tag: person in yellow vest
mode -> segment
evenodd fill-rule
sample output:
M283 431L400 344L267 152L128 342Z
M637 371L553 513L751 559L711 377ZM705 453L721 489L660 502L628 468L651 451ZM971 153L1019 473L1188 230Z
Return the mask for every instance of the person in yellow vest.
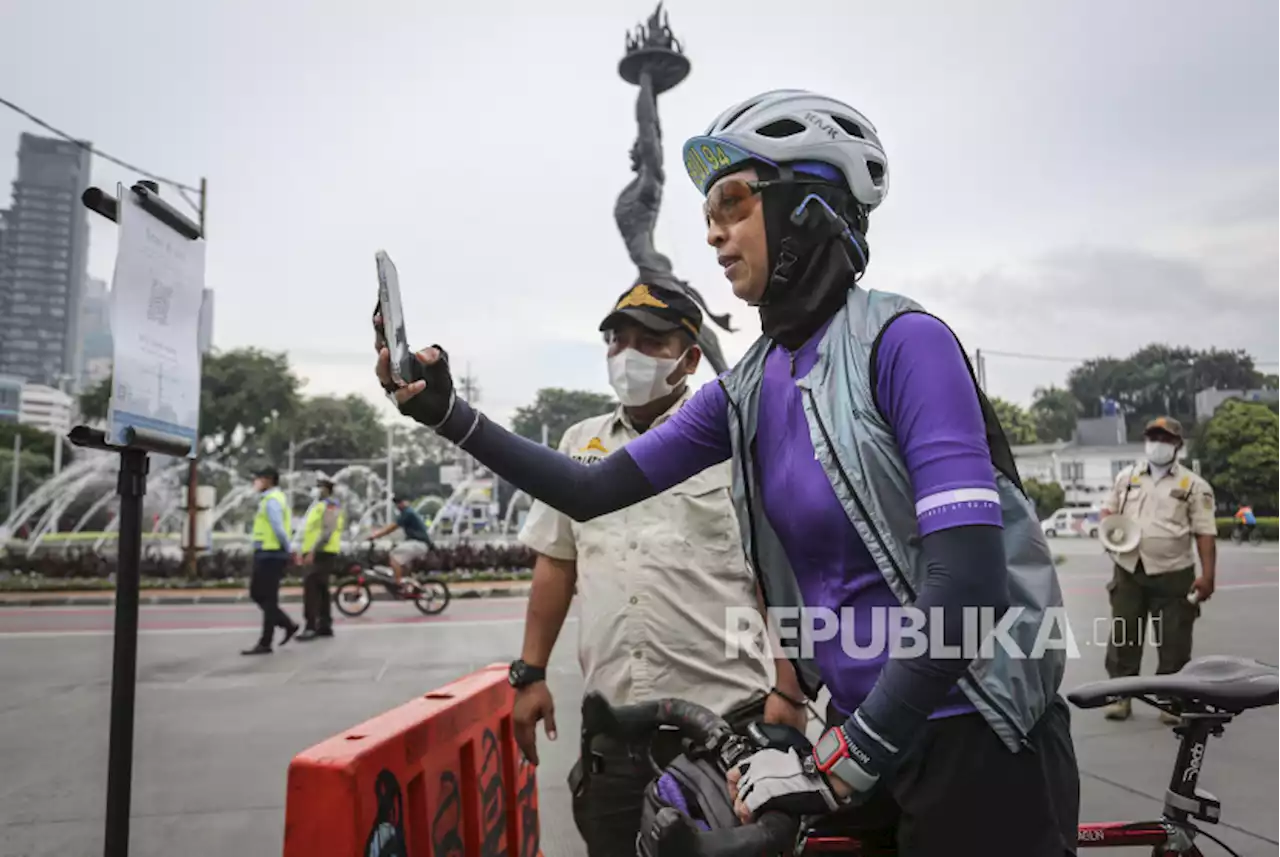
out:
M281 645L286 643L299 631L299 626L279 607L279 589L290 559L291 506L288 499L278 485L280 476L274 467L267 466L254 473L253 486L259 493L259 504L253 523L252 537L254 549L250 596L263 612L263 630L257 645L241 653L245 655L268 654L272 652L274 631L278 627L285 630Z
M331 606L329 595L329 576L341 550L341 537L345 524L345 511L334 494L335 484L330 480L323 477L318 480L314 495L315 499L305 515L299 550L295 555L295 563L308 569L303 581L304 619L304 630L298 637L299 641L333 636Z

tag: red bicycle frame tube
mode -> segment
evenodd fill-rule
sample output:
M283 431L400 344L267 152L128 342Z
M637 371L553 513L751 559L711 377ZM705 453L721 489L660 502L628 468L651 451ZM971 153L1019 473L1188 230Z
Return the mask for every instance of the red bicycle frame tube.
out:
M1144 822L1108 822L1083 824L1078 828L1077 847L1081 849L1096 848L1123 848L1164 846L1169 840L1168 830L1163 823L1156 821ZM856 839L840 836L816 836L806 840L797 855L822 854L862 855L867 853ZM1184 857L1202 857L1200 850L1194 844L1191 849L1182 853Z
M1083 824L1078 828L1077 841L1077 848L1156 846L1165 845L1169 839L1167 828L1159 822L1106 822Z

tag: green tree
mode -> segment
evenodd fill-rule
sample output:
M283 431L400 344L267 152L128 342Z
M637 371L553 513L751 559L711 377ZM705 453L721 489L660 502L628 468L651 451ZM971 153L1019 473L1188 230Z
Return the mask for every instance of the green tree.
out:
M1148 419L1163 414L1173 415L1188 425L1194 424L1194 395L1201 390L1216 387L1220 389L1252 389L1263 385L1265 377L1255 369L1252 358L1246 352L1217 350L1197 351L1187 347L1150 344L1123 359L1103 358L1087 361L1071 371L1068 378L1068 388L1083 408L1083 416L1096 417L1102 414L1102 399L1112 399L1119 403L1128 415L1130 438L1136 441Z
M1260 403L1229 400L1219 407L1212 418L1196 432L1193 453L1200 461L1202 474L1213 486L1219 502L1233 503L1247 498L1259 514L1275 514L1280 486L1280 456L1277 433L1280 428L1280 418L1268 407Z
M386 454L386 430L372 404L365 398L352 394L344 397L322 396L301 399L288 416L272 423L262 435L263 453L266 459L283 469L287 464L290 441L307 445L296 456L295 466L301 469L304 459L343 459L376 458ZM343 465L320 468L335 471Z
M590 391L570 390L559 388L543 388L538 391L534 404L517 409L512 419L512 430L525 438L541 442L543 424L547 425L549 430L549 443L553 446L558 446L565 431L571 426L587 418L609 412L617 406L611 397Z
M1023 484L1027 495L1035 505L1038 516L1042 521L1058 509L1063 507L1065 500L1065 492L1061 485L1055 481L1053 482L1043 483L1035 479L1026 479Z
M215 351L206 355L202 363L200 429L204 452L218 457L230 467L266 457L270 451L263 443L263 437L276 423L291 416L300 403L300 381L290 368L286 354L265 352L255 348L245 348L222 352ZM79 399L81 411L89 419L106 419L112 380L108 378L83 393Z
M1037 439L1035 423L1028 412L1019 405L997 397L991 397L991 404L1010 444L1015 446L1035 443Z
M53 434L31 426L14 422L0 422L0 449L12 454L15 435L21 435L21 450L24 455L29 452L47 458L52 463L55 438ZM63 466L72 461L73 449L64 443L63 454Z
M1078 419L1082 411L1080 403L1069 390L1052 385L1046 388L1042 387L1034 391L1030 414L1035 426L1037 440L1043 443L1072 440Z

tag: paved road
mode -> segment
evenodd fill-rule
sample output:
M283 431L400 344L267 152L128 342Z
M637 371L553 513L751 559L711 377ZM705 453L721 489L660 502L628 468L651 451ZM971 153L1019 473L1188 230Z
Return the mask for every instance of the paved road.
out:
M143 608L140 644L132 856L219 854L268 855L280 853L286 768L295 753L358 722L492 662L505 662L517 653L522 637L523 599L456 601L442 617L424 618L406 604L377 603L362 620L340 620L337 639L285 646L268 658L239 657L256 635L257 613L244 606ZM0 856L50 857L100 853L107 749L112 616L110 608L0 608ZM1083 814L1094 821L1157 815L1177 745L1168 730L1141 706L1133 722L1109 724L1096 712L1074 712L1074 730L1082 771ZM1207 751L1202 783L1224 802L1223 825L1210 829L1243 855L1275 855L1277 848L1277 710L1247 714ZM1223 547L1219 590L1197 627L1196 652L1242 654L1275 663L1277 636L1277 550ZM542 746L543 851L550 857L583 855L571 822L565 778L574 758L581 682L573 647L577 621L571 618L553 659L550 682L559 704L560 741ZM1094 543L1061 541L1056 547L1066 558L1061 569L1073 629L1082 653L1068 668L1067 686L1103 677L1102 652L1091 637L1095 618L1107 616L1103 585L1110 572Z

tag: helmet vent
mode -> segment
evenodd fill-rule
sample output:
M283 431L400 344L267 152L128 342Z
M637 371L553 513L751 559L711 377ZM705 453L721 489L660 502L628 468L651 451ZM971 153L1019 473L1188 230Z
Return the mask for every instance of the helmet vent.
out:
M884 174L884 165L874 160L867 159L866 163L868 171L874 183L878 185L882 183Z
M865 139L865 136L861 129L858 125L848 118L836 115L831 115L832 120L836 122L842 129L852 136Z
M795 120L787 118L782 118L757 129L755 133L770 138L781 138L803 133L807 130L804 125Z
M758 100L747 103L720 125L721 129L730 127L746 112L759 104Z

